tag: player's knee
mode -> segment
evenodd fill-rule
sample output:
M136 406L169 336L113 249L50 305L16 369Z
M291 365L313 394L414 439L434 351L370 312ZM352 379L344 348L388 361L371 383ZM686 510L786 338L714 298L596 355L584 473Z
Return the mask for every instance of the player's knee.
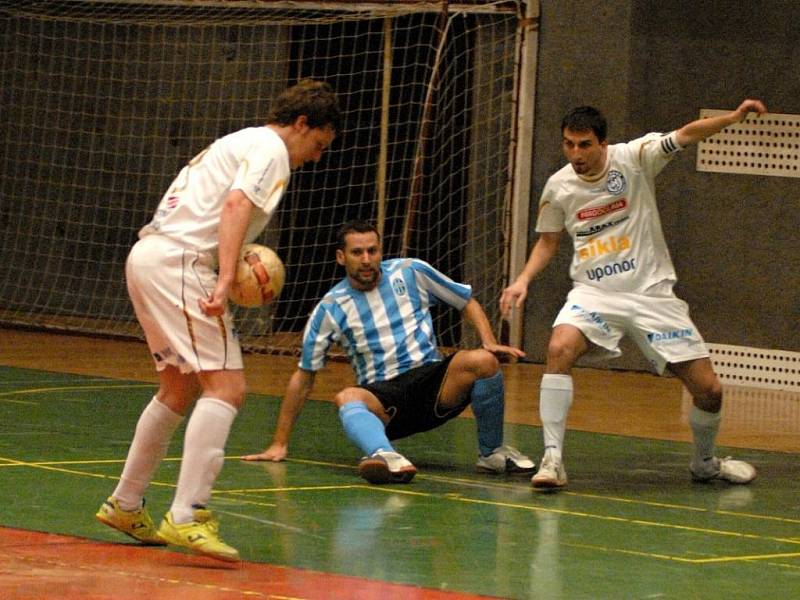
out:
M334 399L335 404L340 408L345 405L352 402L358 401L365 402L364 391L362 388L352 387L347 387L335 394Z
M458 352L454 358L450 368L448 372L452 374L461 374L461 378L465 376L474 380L491 377L498 373L500 369L500 365L499 361L495 355L487 350L483 349L475 349Z
M548 368L560 371L569 370L578 358L578 350L571 344L560 339L552 338L548 344L547 357L547 362Z
M474 369L476 373L476 378L480 379L495 376L500 369L500 363L497 357L492 353L483 349L475 350L474 365Z

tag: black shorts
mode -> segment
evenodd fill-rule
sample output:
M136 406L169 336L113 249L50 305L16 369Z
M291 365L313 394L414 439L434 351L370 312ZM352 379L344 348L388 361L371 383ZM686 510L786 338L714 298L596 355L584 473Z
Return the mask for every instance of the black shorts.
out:
M443 360L412 369L390 380L359 386L376 396L391 419L385 430L389 439L397 439L435 428L460 414L471 401L470 395L458 406L444 411L438 406L440 391L454 354Z

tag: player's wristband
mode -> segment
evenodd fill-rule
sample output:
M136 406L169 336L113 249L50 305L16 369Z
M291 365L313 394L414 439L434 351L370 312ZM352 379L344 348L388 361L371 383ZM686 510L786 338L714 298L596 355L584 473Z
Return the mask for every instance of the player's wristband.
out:
M662 151L667 155L676 153L681 151L684 148L678 144L677 139L677 133L678 132L674 131L666 135L662 136L660 142Z

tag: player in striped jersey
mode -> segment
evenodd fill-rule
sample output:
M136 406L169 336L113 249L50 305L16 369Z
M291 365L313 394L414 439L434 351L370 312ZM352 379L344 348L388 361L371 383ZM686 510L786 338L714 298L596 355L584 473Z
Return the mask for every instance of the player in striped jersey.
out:
M473 297L471 287L454 281L419 259L393 259L382 261L380 238L375 226L359 221L346 223L340 230L336 261L345 268L346 277L329 291L313 310L305 329L301 359L286 391L272 443L263 453L247 456L246 460L282 460L287 456L289 438L296 419L313 386L315 373L323 367L329 347L336 341L345 349L356 375L357 385L343 389L335 397L345 434L365 455L358 467L360 476L373 483L403 483L411 480L417 469L393 447L390 441L434 428L459 415L471 403L477 426L479 452L477 467L482 472L533 472L534 462L514 448L503 445L504 392L502 373L496 354L519 358L525 354L519 349L498 344L483 309ZM437 348L430 308L440 301L462 312L463 318L475 328L483 344L481 349L462 350L444 359Z
M624 335L631 336L659 375L667 368L677 375L692 395L694 402L689 418L696 448L689 468L695 480L721 479L733 483L749 483L756 475L755 469L746 462L715 457L715 439L719 427L722 391L702 338L690 318L687 305L672 293L676 277L661 227L655 196L655 177L684 147L698 142L745 118L749 112L764 113L766 107L758 100L744 100L734 112L691 122L668 134L652 133L627 143L608 145L605 118L593 107L578 107L562 120L562 149L569 163L548 179L541 197L536 231L541 233L522 272L500 298L501 312L507 316L513 307L522 307L530 282L549 264L565 229L573 241L574 250L571 271L574 286L555 321L549 343L545 373L541 382L539 410L543 426L545 453L538 471L531 480L536 488L561 488L568 482L562 458L566 419L573 397L571 369L577 359L589 352L609 356L620 356L619 342Z

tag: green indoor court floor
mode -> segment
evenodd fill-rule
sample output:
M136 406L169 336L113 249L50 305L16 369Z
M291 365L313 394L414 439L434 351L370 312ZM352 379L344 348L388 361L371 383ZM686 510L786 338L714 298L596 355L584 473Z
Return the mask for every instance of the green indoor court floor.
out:
M263 449L270 436L280 400L252 394L231 431L225 465L216 485L211 507L220 517L225 540L240 549L243 560L469 594L518 599L662 599L800 598L800 462L796 454L722 448L758 466L759 478L750 486L692 483L688 475L688 444L592 433L569 432L567 452L568 489L555 493L535 493L526 477L484 476L474 471L475 445L474 421L461 417L441 428L397 443L420 471L410 485L371 486L356 477L357 452L344 437L331 402L309 401L296 426L288 460L282 463L244 463L237 457ZM153 395L153 384L0 366L0 526L62 534L128 545L130 540L96 522L94 512L115 487L139 413ZM154 519L166 511L173 495L181 448L181 428L147 495ZM542 433L536 426L506 425L507 441L538 458Z

